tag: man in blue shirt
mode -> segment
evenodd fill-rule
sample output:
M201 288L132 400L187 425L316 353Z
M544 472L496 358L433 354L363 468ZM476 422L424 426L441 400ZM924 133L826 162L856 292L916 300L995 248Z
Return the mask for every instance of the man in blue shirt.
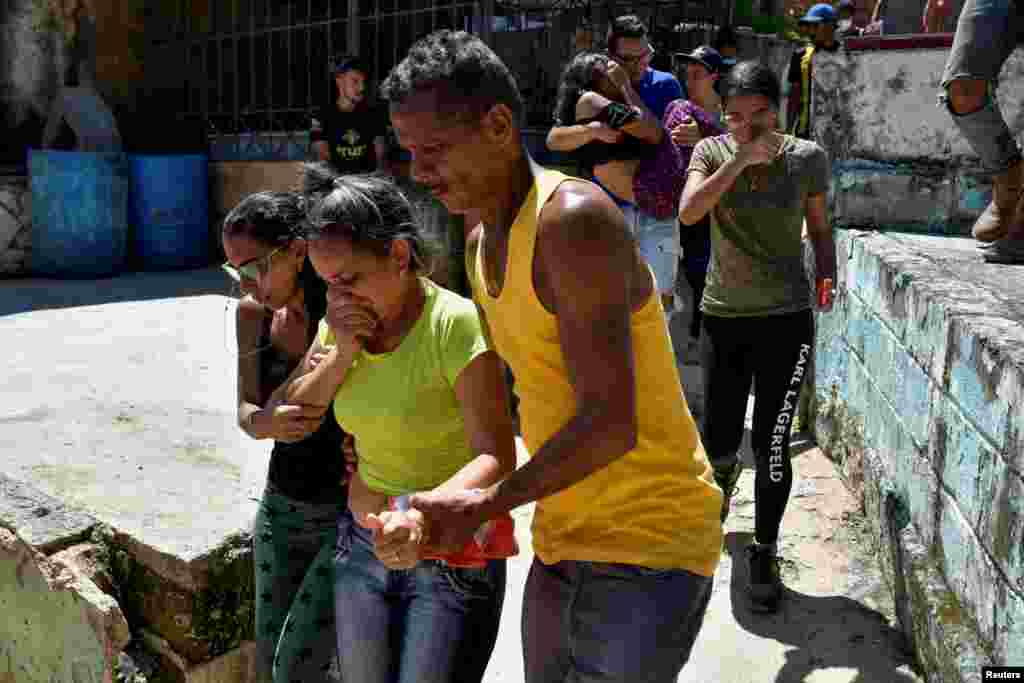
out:
M655 52L648 38L648 29L636 15L624 15L613 20L608 32L607 49L610 60L609 71L620 68L629 74L629 84L647 109L660 120L670 102L684 97L683 89L674 75L650 68L650 64ZM661 221L640 211L636 206L619 202L627 221L643 255L654 271L658 286L665 302L672 301L678 261L679 228L675 218ZM617 143L622 141L623 133L601 123L562 125L569 122L557 122L547 136L547 147L554 151L566 153L572 152L592 142Z
M607 40L608 55L612 60L628 71L632 86L651 113L661 119L668 104L673 100L685 97L682 87L674 75L650 68L650 64L655 52L648 39L647 27L634 14L616 18L609 29ZM601 139L595 135L597 129L593 127L570 125L555 125L547 136L547 146L553 151L570 152L590 142Z

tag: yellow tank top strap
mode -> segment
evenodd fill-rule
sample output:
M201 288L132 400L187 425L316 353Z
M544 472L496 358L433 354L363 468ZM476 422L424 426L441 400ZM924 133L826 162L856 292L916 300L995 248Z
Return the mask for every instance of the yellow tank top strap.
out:
M799 122L799 126L795 132L797 135L806 135L809 130L810 107L811 97L811 69L815 46L812 45L807 47L801 61L801 108Z

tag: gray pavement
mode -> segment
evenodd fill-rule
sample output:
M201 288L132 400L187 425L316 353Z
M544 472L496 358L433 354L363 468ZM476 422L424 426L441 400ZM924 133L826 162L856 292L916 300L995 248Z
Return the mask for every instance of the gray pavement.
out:
M747 608L744 591L746 572L742 549L753 537L753 469L744 470L726 529L725 544L705 622L690 660L677 681L683 683L920 683L895 622L891 601L873 557L874 551L860 521L859 505L844 488L832 465L804 435L794 440L794 465L796 472L793 495L784 520L780 549L786 593L782 607L776 615L757 615ZM529 551L531 509L517 510L517 533L523 553L509 561L508 590L497 643L484 683L516 683L523 680L520 625L523 588L533 554Z

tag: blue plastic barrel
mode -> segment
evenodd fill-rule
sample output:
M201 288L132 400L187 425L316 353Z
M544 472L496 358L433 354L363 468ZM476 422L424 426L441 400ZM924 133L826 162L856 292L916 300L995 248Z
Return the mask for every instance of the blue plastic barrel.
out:
M125 268L128 242L128 217L127 213L129 189L127 159L121 153L94 153L48 150L30 150L28 157L32 203L32 244L30 258L30 270L37 275L66 278L89 278L116 275Z
M194 268L209 264L210 255L208 157L204 154L181 155L129 155L131 191L129 206L129 217L134 229L134 248L141 270L161 270Z

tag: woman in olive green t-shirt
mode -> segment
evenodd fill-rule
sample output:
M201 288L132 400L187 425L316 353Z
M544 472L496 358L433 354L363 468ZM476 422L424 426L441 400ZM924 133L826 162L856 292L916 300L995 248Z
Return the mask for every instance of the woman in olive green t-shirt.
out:
M725 497L721 514L724 523L741 466L737 454L743 435L747 402L753 380L755 403L752 444L756 463L755 494L755 542L748 547L749 577L748 596L753 610L774 612L782 595L775 547L794 478L789 457L790 430L813 345L813 306L824 312L831 308L831 284L835 276L835 248L825 205L830 169L824 150L815 143L777 132L780 85L773 71L756 62L743 62L732 69L725 81L725 123L729 134L702 140L694 149L680 206L680 222L689 226L712 214L712 252L701 307L706 338L702 360L705 376L704 444ZM813 296L804 267L802 232L804 224L815 253L819 297Z

